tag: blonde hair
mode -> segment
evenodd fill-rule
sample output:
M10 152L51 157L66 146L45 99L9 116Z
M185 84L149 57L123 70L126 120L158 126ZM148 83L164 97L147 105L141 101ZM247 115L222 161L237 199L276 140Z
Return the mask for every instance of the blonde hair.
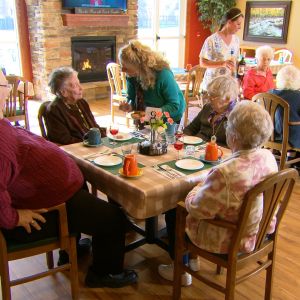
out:
M282 89L299 90L300 88L300 70L294 66L286 66L279 70L279 71L276 77L276 86L278 89Z
M149 87L153 88L155 84L156 78L156 72L161 70L165 68L170 69L170 66L166 59L159 53L154 51L148 46L144 45L137 40L133 40L119 50L119 60L121 63L128 64L133 66L139 70L139 74L138 76L141 83L141 87L145 90L149 88Z
M273 131L273 124L270 116L268 112L261 106L257 103L247 100L243 100L235 105L235 106L229 115L226 130L226 136L231 136L235 137L239 144L240 150L244 150L253 149L259 147L267 141L271 135Z
M273 59L274 55L274 49L267 45L263 45L265 46L261 46L256 49L255 53L255 57L258 59L262 57L264 55L268 56L269 58Z

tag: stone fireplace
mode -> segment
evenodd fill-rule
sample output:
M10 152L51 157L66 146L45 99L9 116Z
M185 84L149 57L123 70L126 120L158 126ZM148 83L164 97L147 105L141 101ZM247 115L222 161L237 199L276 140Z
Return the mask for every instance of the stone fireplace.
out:
M105 37L89 36L85 37L71 37L72 66L78 73L78 77L81 82L85 82L102 81L107 80L106 66L108 63L116 61L116 46L115 37L111 36Z
M48 90L47 84L49 75L52 70L60 66L76 66L72 62L72 38L83 39L91 37L95 37L100 39L108 37L112 38L116 42L114 48L99 51L106 56L108 56L108 52L113 51L111 58L105 58L100 64L103 68L107 61L116 60L117 54L120 48L130 40L136 38L137 34L137 0L128 0L127 5L128 9L126 14L118 16L114 15L78 15L72 14L68 11L63 11L61 0L26 0L27 7L31 54L35 92L38 99L46 100L53 97ZM95 75L92 80L96 82L93 86L106 86L106 94L109 89L106 79L106 74L103 73ZM99 57L99 55L98 49L94 54ZM85 76L80 79L86 82ZM84 86L89 84L82 83Z

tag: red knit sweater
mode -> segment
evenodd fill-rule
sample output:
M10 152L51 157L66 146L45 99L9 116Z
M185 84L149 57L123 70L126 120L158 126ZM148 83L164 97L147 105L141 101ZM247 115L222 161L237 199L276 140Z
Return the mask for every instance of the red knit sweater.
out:
M6 120L2 119L0 121L0 227L7 228L14 228L18 222L17 208L30 209L47 208L65 202L83 186L83 178L79 169L73 160L54 144L23 129L14 127Z

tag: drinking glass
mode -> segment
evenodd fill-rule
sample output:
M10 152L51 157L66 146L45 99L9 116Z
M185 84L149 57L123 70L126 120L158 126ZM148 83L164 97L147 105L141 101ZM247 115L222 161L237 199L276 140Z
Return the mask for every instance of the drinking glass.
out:
M133 144L128 142L126 142L121 145L121 150L124 157L126 156L124 155L131 154L133 146Z
M179 160L179 156L180 150L182 150L184 145L183 141L182 141L179 139L177 139L173 145L174 147L177 151L177 160Z
M111 135L115 138L115 137L118 133L119 131L119 127L118 123L111 123L109 127L109 131ZM114 139L113 141L109 143L114 146L117 144L115 140Z

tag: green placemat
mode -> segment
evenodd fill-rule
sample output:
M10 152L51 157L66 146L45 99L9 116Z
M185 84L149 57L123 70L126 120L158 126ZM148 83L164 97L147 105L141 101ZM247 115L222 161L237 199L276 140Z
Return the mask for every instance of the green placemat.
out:
M143 140L144 139L141 139L133 137L131 139L124 141L119 141L115 140L116 144L116 145L109 144L114 140L107 138L109 137L105 137L101 139L102 144L107 147L111 148L111 149L119 147L124 143L126 142L134 144L135 143L137 143Z
M109 166L102 166L98 165L92 161L89 161L92 163L98 167L99 167L110 172L111 174L118 175L119 173L119 169L122 168L122 163L118 164L119 165ZM146 166L140 163L138 163L138 167L140 168L144 168ZM123 160L123 156L118 154L114 154L114 155L122 158Z
M202 169L194 170L187 170L179 168L175 165L176 161L177 160L171 160L173 161L165 162L157 165L160 166L165 164L187 175L189 175L198 172L198 171L208 169L213 167L214 166L208 163L203 162L204 166ZM189 157L185 157L191 159L195 159L197 161L201 161L195 158Z

